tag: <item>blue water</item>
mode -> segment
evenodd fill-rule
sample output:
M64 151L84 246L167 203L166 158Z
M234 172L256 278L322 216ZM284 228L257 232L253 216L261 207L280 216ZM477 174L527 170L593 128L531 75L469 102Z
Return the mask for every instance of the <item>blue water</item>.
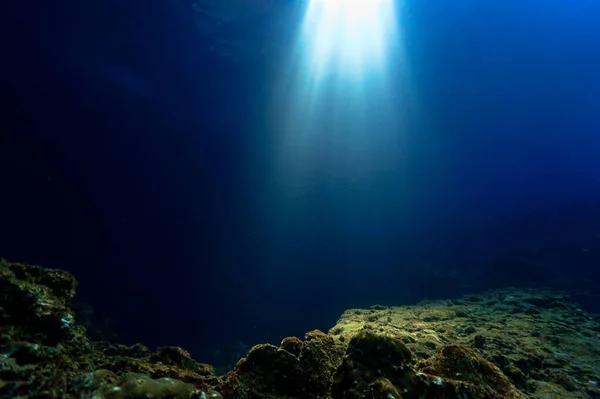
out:
M593 1L395 1L393 34L386 31L380 53L374 51L377 35L365 35L364 50L330 56L317 70L309 61L325 30L306 29L307 1L223 1L151 0L142 2L103 0L83 4L38 2L36 7L12 0L1 7L2 74L0 254L6 258L70 270L81 283L81 301L93 307L97 336L156 345L181 345L203 361L226 362L228 356L258 342L279 342L283 337L331 327L345 308L362 306L406 304L429 298L448 298L503 286L550 286L573 291L589 310L597 312L600 248L600 50L600 3ZM332 40L334 50L348 41L359 46L359 37Z

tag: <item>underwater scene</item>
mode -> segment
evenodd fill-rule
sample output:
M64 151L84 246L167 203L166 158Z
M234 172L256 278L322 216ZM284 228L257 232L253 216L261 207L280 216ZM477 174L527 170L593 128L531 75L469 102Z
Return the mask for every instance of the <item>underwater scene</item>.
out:
M96 0L76 1L6 0L0 12L0 399L600 399L600 0Z

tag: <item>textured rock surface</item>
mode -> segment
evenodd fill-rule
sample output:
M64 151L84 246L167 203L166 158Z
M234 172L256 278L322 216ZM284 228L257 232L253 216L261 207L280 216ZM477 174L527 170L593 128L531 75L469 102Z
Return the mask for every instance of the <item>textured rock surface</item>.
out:
M168 399L200 399L201 395L200 391L194 385L166 377L165 378L153 379L143 374L133 373L127 373L119 377L110 372L101 370L93 375L99 383L100 388L96 390L94 397L98 399L116 399L139 398Z
M90 355L93 347L85 335L85 329L74 322L73 314L69 307L69 303L74 296L77 285L71 274L57 270L50 270L18 263L10 263L0 258L0 397L14 398L19 397L40 397L59 398L78 397L90 392L90 376L81 370L91 370Z
M456 399L577 398L599 397L600 319L582 312L565 294L549 291L503 290L456 300L389 308L378 304L370 309L347 310L328 334L317 330L307 333L303 340L295 337L285 338L279 346L264 344L254 346L229 373L221 377L215 375L212 366L197 362L182 348L165 346L153 351L141 344L127 346L106 342L90 342L84 328L76 323L69 305L77 286L73 276L65 272L0 260L0 398L69 398L123 399L148 397L159 398L255 399L282 398L381 399L443 398Z
M374 306L370 309L353 309L345 311L336 325L329 332L338 342L347 343L367 325L379 334L400 339L417 359L416 369L425 372L429 372L445 379L451 378L469 383L474 382L464 374L456 376L442 370L449 365L448 350L454 350L456 354L468 349L479 356L472 361L483 359L498 368L519 391L531 398L586 398L600 394L597 385L600 378L600 346L600 317L584 313L565 294L552 291L536 290L498 290L479 296L471 296L451 301L425 302L414 306L392 307ZM453 373L461 373L461 362L449 368L456 368ZM490 388L503 390L489 381Z

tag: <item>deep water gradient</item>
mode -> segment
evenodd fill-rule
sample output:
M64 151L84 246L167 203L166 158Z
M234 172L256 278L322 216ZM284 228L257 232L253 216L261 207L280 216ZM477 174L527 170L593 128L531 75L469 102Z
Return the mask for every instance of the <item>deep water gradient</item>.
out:
M212 4L203 1L167 0L130 1L96 0L83 4L7 1L0 14L2 113L0 132L0 255L10 259L70 270L81 284L81 306L93 320L99 337L115 334L128 343L140 341L150 345L181 345L202 361L213 362L216 349L225 351L332 326L344 308L377 304L393 305L476 292L492 286L548 284L576 290L585 282L588 304L598 291L599 276L593 267L599 244L600 151L600 100L599 3L592 1L397 1L394 47L379 75L368 69L349 79L344 68L318 83L304 66L301 36L307 1L247 1Z

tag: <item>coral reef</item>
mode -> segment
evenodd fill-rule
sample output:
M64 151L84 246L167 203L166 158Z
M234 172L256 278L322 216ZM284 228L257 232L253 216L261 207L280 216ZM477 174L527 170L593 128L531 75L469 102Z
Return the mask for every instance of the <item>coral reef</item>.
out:
M63 271L1 260L0 264L0 398L62 398L129 399L138 398L265 399L274 398L387 399L440 398L455 399L577 398L600 397L598 360L599 356L600 318L581 311L566 294L545 290L501 290L450 301L426 302L412 306L390 307L376 305L369 309L348 309L329 333L310 331L303 338L287 337L279 345L257 344L225 376L217 376L211 366L197 362L182 348L166 346L153 351L141 344L127 346L106 342L93 342L86 335L85 328L77 324L69 306L77 287L74 277Z

